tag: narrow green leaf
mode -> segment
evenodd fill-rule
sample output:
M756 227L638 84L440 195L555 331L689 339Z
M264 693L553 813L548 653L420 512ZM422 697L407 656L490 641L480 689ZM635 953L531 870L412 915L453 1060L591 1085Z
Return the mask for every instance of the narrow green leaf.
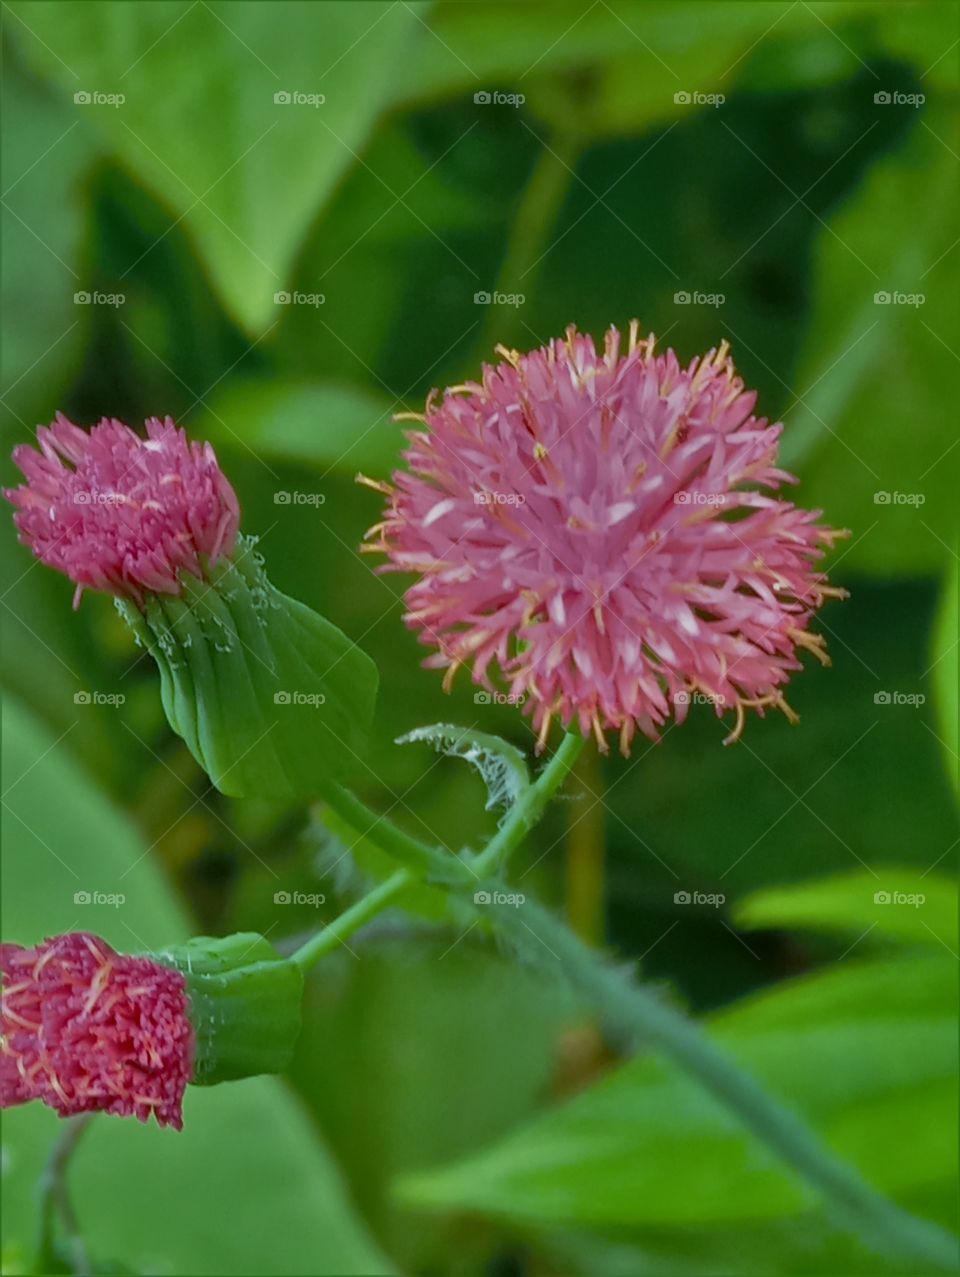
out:
M398 738L396 744L426 742L445 755L463 759L478 770L487 786L488 799L484 809L509 808L531 783L525 757L515 746L495 735L446 724L436 724L418 728Z

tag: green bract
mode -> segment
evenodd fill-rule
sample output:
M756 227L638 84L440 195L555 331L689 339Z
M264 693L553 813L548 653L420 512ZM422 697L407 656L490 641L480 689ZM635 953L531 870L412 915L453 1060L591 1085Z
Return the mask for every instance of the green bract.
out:
M241 933L222 938L198 937L150 956L176 969L185 977L190 1005L190 1018L195 1034L193 1085L208 1085L263 1074L281 1072L290 1064L301 1026L302 974L295 962L281 958L263 937L255 933Z
M255 793L266 797L292 798L316 796L326 779L347 776L362 750L373 711L377 686L377 667L345 634L310 608L273 588L249 539L240 538L235 556L210 568L208 582L184 573L181 596L151 595L142 613L131 602L117 601L118 608L155 659L161 674L161 694L168 721L221 792L237 797Z

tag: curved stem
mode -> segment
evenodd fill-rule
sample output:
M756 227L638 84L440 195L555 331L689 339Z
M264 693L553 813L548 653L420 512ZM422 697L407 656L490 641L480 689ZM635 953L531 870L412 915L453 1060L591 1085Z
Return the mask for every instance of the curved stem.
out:
M566 977L588 997L608 1025L627 1038L648 1040L736 1115L742 1124L819 1192L826 1210L842 1227L853 1230L874 1252L890 1251L950 1272L957 1270L957 1239L940 1226L910 1214L872 1188L855 1169L837 1157L798 1116L763 1088L693 1022L605 962L547 910L528 898L521 919L517 909L485 907L483 915L505 939L528 946L531 931L561 961ZM470 903L478 885L498 892L505 886L494 874L542 814L547 802L567 776L583 746L583 740L569 733L536 782L520 797L496 836L471 866L417 842L343 790L335 793L337 811L383 850L405 860L405 867L386 880L292 956L304 969L397 898L409 886L424 876L425 867L446 866L444 880ZM480 880L481 873L491 874L490 882Z
M70 1119L66 1127L54 1145L41 1181L41 1231L38 1252L38 1272L55 1271L62 1269L64 1256L57 1251L57 1217L59 1216L64 1233L72 1271L81 1277L85 1277L93 1271L83 1240L79 1224L70 1200L66 1179L69 1163L80 1140L90 1125L94 1114L88 1113Z
M867 1247L877 1253L892 1251L947 1271L957 1271L958 1260L957 1238L940 1226L910 1214L872 1188L857 1171L835 1155L798 1115L767 1092L698 1026L647 988L635 984L620 970L605 963L545 908L527 899L522 922L518 910L508 907L495 910L494 923L505 937L511 935L528 949L530 931L562 961L565 975L598 1009L607 1025L630 1037L640 1034L737 1115L741 1122L822 1195L825 1209L842 1226L856 1232Z

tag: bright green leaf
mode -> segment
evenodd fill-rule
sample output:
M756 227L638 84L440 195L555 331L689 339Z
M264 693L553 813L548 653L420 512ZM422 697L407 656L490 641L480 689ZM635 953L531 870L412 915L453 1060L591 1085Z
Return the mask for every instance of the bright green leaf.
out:
M260 334L281 316L273 297L285 288L296 251L310 221L355 159L388 96L392 78L404 63L403 43L420 28L415 5L379 3L272 4L268 21L261 7L238 3L198 4L184 2L145 5L21 3L13 10L26 26L16 30L25 54L71 98L77 92L124 96L120 106L91 101L73 108L89 117L114 155L159 198L190 232L228 309L251 334ZM297 94L325 98L318 106L296 98Z
M406 1180L405 1198L423 1207L485 1211L541 1226L658 1228L709 1223L739 1226L818 1210L813 1191L740 1127L730 1111L675 1067L645 1055L630 1062L586 1092L469 1161ZM712 1036L767 1087L818 1128L835 1151L858 1167L880 1189L898 1195L955 1176L956 964L945 955L884 964L848 965L784 985L711 1019Z
M196 436L213 440L219 448L249 450L269 460L305 463L325 473L332 470L353 476L359 471L383 477L397 461L402 441L401 428L390 419L394 406L388 398L365 388L322 383L242 380L227 382L222 392L211 399L208 411L194 429ZM274 497L278 504L293 503L294 495L279 490Z
M941 945L952 951L958 946L957 884L944 876L912 867L883 866L877 874L864 870L828 878L763 889L740 902L733 914L738 925L748 928L797 928L850 934L851 940L886 937L928 945Z
M930 671L934 690L939 735L944 748L944 759L948 773L960 790L960 578L956 568L951 564L942 595L935 627Z
M801 498L806 505L822 506L833 524L851 528L855 543L843 551L844 571L856 568L883 574L930 571L946 560L958 518L956 495L960 461L953 410L958 386L956 296L960 288L960 263L954 223L957 189L956 137L949 118L931 104L917 116L906 145L870 171L859 190L820 233L815 265L814 299L809 338L793 384L798 401L787 407L783 457L787 466L803 476Z

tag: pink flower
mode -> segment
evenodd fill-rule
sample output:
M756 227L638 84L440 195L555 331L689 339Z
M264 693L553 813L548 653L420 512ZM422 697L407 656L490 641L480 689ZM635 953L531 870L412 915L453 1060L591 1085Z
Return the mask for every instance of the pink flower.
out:
M625 754L637 728L653 740L671 715L682 722L691 699L706 698L719 713L736 711L735 738L742 728L745 707L789 709L782 692L804 646L826 663L822 639L807 630L813 614L833 590L815 564L839 534L776 494L792 477L775 466L780 427L751 415L756 398L735 374L726 343L682 369L672 349L655 356L653 337L640 339L634 321L624 355L618 330L609 329L602 352L576 330L527 355L497 347L505 362L484 367L482 380L430 394L424 416L406 414L429 428L409 432L408 472L396 472L392 485L373 485L389 495L385 519L367 535L391 560L385 569L418 574L406 594L407 624L438 651L424 663L447 670L447 687L459 665L471 666L473 681L493 691L491 674L497 670L533 719L542 749L553 717L595 734L602 750L605 730L617 730Z
M12 456L28 482L3 494L18 508L14 518L21 539L42 562L62 572L76 583L75 608L86 586L133 599L140 606L145 592L180 593L179 571L203 577L205 559L211 566L235 547L240 511L235 493L221 471L211 444L190 442L171 420L148 419L144 439L118 420L104 419L87 433L59 413L51 427L38 427L39 452L27 444L16 447Z
M135 1116L145 1123L153 1113L159 1125L182 1127L182 1096L192 1071L193 1033L188 1017L184 976L147 958L118 955L104 940L87 933L70 933L44 942L33 950L10 944L0 945L0 970L3 976L0 1064L0 1107L6 1108L38 1098L65 1117L93 1110Z

